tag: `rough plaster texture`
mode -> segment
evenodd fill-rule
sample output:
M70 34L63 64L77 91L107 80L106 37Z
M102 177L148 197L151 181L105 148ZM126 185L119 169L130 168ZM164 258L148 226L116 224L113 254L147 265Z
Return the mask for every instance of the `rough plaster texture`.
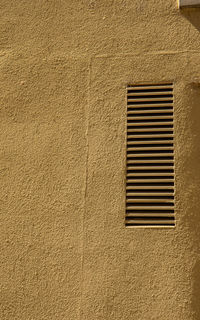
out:
M1 228L0 237L0 320L7 320L164 320L200 320L200 220L199 213L200 163L200 85L200 10L178 11L176 0L71 0L0 0L0 93L1 99L0 124L0 224ZM124 229L125 205L125 164L126 84L149 82L174 81L175 109L176 201L177 229Z

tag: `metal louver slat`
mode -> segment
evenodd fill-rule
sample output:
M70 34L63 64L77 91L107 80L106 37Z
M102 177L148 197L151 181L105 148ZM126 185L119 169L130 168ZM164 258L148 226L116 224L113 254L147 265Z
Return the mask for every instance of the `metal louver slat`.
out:
M166 157L173 156L173 153L146 153L142 154L138 153L136 154L134 153L130 154L132 153L128 154L127 153L127 157L135 158L136 157L141 157L146 158L147 156L153 158L151 157L158 159L160 156L160 158L162 157Z
M144 119L146 120L152 120L152 116L146 116L145 115L145 119L143 115L142 117L134 116L129 116L129 119L127 120L140 121L140 120L143 121ZM166 120L171 119L172 121L173 117L174 116L165 116L161 115L163 116L158 116L154 115L154 119L153 120L159 119L160 120Z
M156 134L160 134L160 132L163 132L167 134L170 132L171 133L173 133L173 128L168 128L162 127L158 128L152 127L151 129L149 128L136 128L132 129L128 128L127 129L128 132L137 133L135 132L141 133L139 132L146 134L147 134L147 132Z
M169 114L171 115L173 113L171 109L167 110L153 110L149 109L151 110L138 110L136 111L132 110L128 110L127 113L130 114L137 114L135 115L141 114L139 115L144 114L150 114L154 113L154 114L158 113L163 114L163 113L165 114Z
M135 102L133 103L142 102L152 102L152 103L154 102L161 101L163 102L164 100L168 102L170 101L171 103L172 99L171 97L167 97L167 98L162 97L156 98L158 97L152 98L153 97L148 98L148 96L143 97L145 98L140 98L136 97L135 100L133 97L129 98L129 102Z
M128 217L133 218L149 218L147 219L151 218L152 214L150 213L143 213L141 214L137 213L133 213L131 214L127 214ZM163 212L162 217L172 217L172 214L168 213L164 213ZM160 218L160 213L154 213L154 217Z
M144 140L143 141L139 140L139 141L133 137L134 141L132 139L126 143L128 144L126 145L141 145L143 142L145 145L152 144L150 145L154 144L152 145L161 144L171 144L173 143L172 140L165 140L159 139L161 140L155 140L157 141L153 140L156 138L151 138L150 142L148 139L148 141Z
M132 108L141 109L147 108L147 110L150 108L154 107L154 108L158 110L158 109L163 108L164 111L166 107L167 110L172 110L172 108L171 103L167 102L169 103L158 103L160 104L156 103L156 104L151 101L151 102L143 104L139 103L141 104L134 103L136 104L131 104L130 100L128 103L128 109L134 109Z
M131 147L127 148L128 151L134 151L136 152L141 151L145 151L152 152L150 151L156 150L157 152L162 151L172 150L173 152L173 147L164 146L164 147L157 146L153 147L150 146L146 147L139 147L138 145L133 148Z
M127 166L127 170L134 170L134 172L142 171L145 172L149 172L149 170L155 171L162 170L160 171L169 170L167 171L172 170L174 170L173 167L169 166L165 165L167 166L147 166L149 167L143 166L136 166L138 167L131 166Z
M161 217L163 218L159 220L157 219L150 219L149 217L147 218L143 217L145 218L137 218L127 219L126 223L128 227L129 226L163 226L172 226L174 225L174 221L173 217Z
M172 98L172 95L170 94L168 94L168 92L161 91L161 92L157 90L158 91L154 91L151 89L150 88L151 92L152 93L147 92L150 90L146 91L146 90L141 91L143 90L138 90L138 87L137 90L133 90L133 91L132 93L129 89L128 97L133 96L137 96L135 97L142 96L142 97L149 96L157 96L155 97L160 96L167 96L168 99L171 95Z
M158 165L163 165L167 164L168 165L173 166L173 162L170 160L165 160L161 159L154 161L156 160L151 160L145 159L141 160L133 159L135 160L129 159L127 159L127 164L131 164L138 165L145 164L145 166L151 165L155 165L160 164Z
M173 83L167 84L161 84L136 85L127 87L127 164L126 187L126 213L125 224L127 228L136 227L175 227L174 197L174 145L173 122Z
M163 191L154 192L153 190L148 193L148 195L145 191L145 193L141 191L139 192L134 191L136 190L132 190L132 192L128 192L127 190L127 197L132 197L134 199L138 199L138 197L143 197L143 199L154 197L154 198L157 197L157 199L167 197L169 199L174 196L174 193L167 192L163 193L161 192Z
M141 184L142 183L147 184L151 184L155 185L157 182L158 186L160 184L164 185L162 184L166 184L170 183L170 186L172 182L173 184L174 179L166 179L160 178L162 179L127 179L127 183Z
M174 191L174 187L170 186L149 186L151 187L147 186L139 186L138 188L138 184L136 187L136 185L130 186L127 185L127 190L132 190L136 191L136 189L139 193L139 191L145 189L145 191L147 190L151 192L152 191L155 189L163 192L170 190L172 190L173 193Z
M160 90L164 91L164 90L168 91L172 89L173 89L173 84L148 84L146 85L139 85L129 86L128 88L129 92L132 90L138 91L137 90L145 91L150 90L151 93L154 90Z
M155 177L163 176L161 177L166 176L168 177L169 175L170 177L175 175L174 174L174 173L169 172L165 173L167 172L160 173L154 172L156 173L151 173L147 172L143 173L133 172L129 173L131 172L127 172L127 177L131 176L132 177L153 177L157 176Z
M162 126L162 127L164 126L168 126L172 127L171 122L172 121L167 122L169 121L165 122L139 122L141 123L137 122L132 122L128 123L128 126L135 126L139 127L138 126L142 127L151 126L155 127Z
M149 201L150 197L146 199L145 198L143 199L138 198L140 199L138 199L135 195L135 199L130 199L132 200L127 199L127 203L137 203L141 201L141 199L143 203L149 203ZM155 202L153 203L162 203L164 202L169 203L173 203L173 200L167 199L162 199L164 198L158 199L158 198L156 199L152 198L154 199L150 198Z

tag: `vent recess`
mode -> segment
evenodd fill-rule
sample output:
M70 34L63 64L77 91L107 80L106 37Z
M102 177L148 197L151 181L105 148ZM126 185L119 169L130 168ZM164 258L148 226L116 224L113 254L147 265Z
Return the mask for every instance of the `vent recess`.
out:
M126 187L126 214L125 223L126 227L175 227L174 198L174 146L173 123L173 83L167 84L134 85L127 88L127 164Z

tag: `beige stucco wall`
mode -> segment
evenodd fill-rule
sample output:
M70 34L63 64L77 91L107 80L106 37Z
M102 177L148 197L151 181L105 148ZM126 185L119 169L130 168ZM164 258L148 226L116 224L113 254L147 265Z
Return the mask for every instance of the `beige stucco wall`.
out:
M1 100L0 125L0 320L187 320L200 319L200 196L200 10L179 12L176 0L22 0L0 0L0 90ZM126 84L149 82L174 81L176 181L176 211L177 225L175 229L124 229L125 208L126 106Z

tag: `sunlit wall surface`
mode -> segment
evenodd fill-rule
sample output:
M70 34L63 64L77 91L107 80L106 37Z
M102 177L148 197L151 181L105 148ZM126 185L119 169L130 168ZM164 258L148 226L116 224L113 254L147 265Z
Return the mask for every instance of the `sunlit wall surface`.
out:
M0 92L1 98L0 121L0 229L1 252L0 257L0 320L187 320L200 319L200 232L200 196L200 31L200 9L179 10L177 0L75 0L0 0ZM173 82L175 181L175 206L176 228L125 228L126 138L127 107L126 94L127 85Z

